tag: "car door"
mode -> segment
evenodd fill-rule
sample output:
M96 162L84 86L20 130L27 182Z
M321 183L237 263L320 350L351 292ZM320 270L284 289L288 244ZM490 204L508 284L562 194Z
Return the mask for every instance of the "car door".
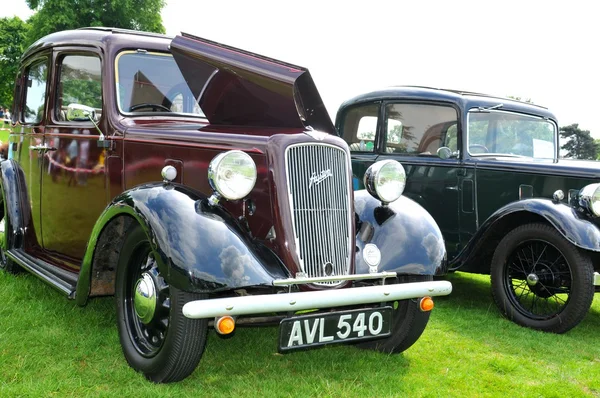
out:
M450 259L461 249L459 215L462 206L461 199L462 178L465 171L460 162L459 143L459 124L458 110L450 104L419 102L389 102L356 106L345 112L342 122L339 126L341 135L349 143L353 161L353 171L358 181L358 186L362 188L362 178L367 167L376 160L393 159L399 161L405 168L407 175L407 182L404 195L421 204L436 220L445 238ZM360 124L362 118L355 116L371 115L375 105L378 110L376 123L371 121L370 125L377 124L376 135L371 146L367 139L372 135L365 133ZM470 204L465 202L468 211L472 211ZM373 151L367 151L372 147Z
M87 242L96 221L107 204L107 186L104 160L107 156L107 149L98 144L99 132L91 120L84 118L76 119L69 115L68 106L73 104L86 106L93 110L91 116L96 123L100 123L103 114L102 99L101 58L99 53L75 51L55 51L54 56L55 73L53 79L54 83L50 101L49 119L45 129L45 141L49 149L43 153L42 188L42 201L41 205L43 245L46 254L52 261L77 270L86 250Z
M31 217L28 227L36 231L26 239L24 248L26 252L33 253L39 251L42 244L41 207L40 203L41 195L40 183L41 179L41 169L43 154L37 149L44 145L44 130L48 85L50 53L42 53L34 56L30 59L23 62L22 77L18 83L22 90L17 107L18 115L16 115L11 138L11 146L9 152L9 157L17 161L23 172L27 189L27 194Z

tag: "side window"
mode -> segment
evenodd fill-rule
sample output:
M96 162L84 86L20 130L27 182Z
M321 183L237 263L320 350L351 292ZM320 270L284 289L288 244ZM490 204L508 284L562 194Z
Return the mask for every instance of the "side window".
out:
M445 135L444 142L444 146L449 148L453 153L458 151L458 133L457 124L451 124L447 129Z
M485 119L481 120L478 119L478 115L474 114L470 114L468 126L469 136L469 152L473 154L484 153L488 150L486 145L489 145L488 138L488 130L489 120Z
M415 154L425 156L436 156L440 147L446 147L455 153L457 149L457 132L458 116L456 110L449 106L418 104L390 104L386 107L385 134L385 153Z
M344 139L349 145L351 151L356 152L373 152L376 133L377 131L379 104L371 104L355 107L350 109L345 113L341 132Z
M59 77L54 112L56 120L61 121L66 121L67 105L74 104L84 105L95 109L95 116L97 120L100 118L102 109L102 101L101 62L98 56L92 55L65 55L59 62Z
M47 59L42 59L44 60L37 61L30 65L27 71L25 102L25 106L23 114L23 122L30 124L36 124L43 120L43 114L45 106L46 89L47 83Z

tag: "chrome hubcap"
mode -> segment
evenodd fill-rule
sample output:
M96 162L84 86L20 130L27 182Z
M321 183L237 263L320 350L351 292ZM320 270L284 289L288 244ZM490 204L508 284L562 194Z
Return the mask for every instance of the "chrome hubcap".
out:
M134 307L136 314L143 324L149 324L152 320L156 311L157 301L156 286L153 278L149 273L145 272L137 282L135 287L134 298Z
M527 282L529 286L534 286L538 284L539 278L536 274L532 273L527 276Z

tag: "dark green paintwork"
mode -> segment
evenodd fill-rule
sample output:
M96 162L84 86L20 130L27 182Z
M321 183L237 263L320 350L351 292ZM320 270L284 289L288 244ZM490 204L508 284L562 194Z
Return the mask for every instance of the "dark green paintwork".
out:
M478 106L488 107L503 102L504 110L543 117L558 125L554 116L544 108L509 100L477 95L467 95L449 91L410 87L397 87L362 95L345 102L339 109L336 122L338 133L343 137L343 126L345 111L352 107L379 102L382 108L381 115L386 104L397 102L450 105L459 109L458 127L460 155L454 158L442 159L436 156L426 157L408 154L392 154L382 151L383 122L378 124L375 151L371 153L352 153L352 164L356 190L363 187L362 179L367 168L375 161L386 159L396 159L406 168L407 182L404 194L421 204L435 219L443 233L450 261L457 260L462 251L469 243L479 229L496 211L509 203L529 198L551 198L556 190L563 190L565 197L562 202L568 203L569 190L579 190L588 184L600 182L600 164L592 161L577 161L558 159L543 161L526 158L491 158L471 157L465 147L463 126L467 125L467 111ZM486 272L482 265L476 271Z

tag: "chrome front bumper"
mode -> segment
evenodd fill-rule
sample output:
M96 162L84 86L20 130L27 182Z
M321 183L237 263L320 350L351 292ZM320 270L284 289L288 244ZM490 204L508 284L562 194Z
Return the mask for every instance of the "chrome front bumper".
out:
M430 281L426 282L407 283L340 289L247 296L192 301L185 304L183 308L184 316L195 319L204 318L212 318L228 315L233 316L306 310L311 309L321 309L351 305L369 304L416 298L427 296L437 296L450 295L453 286L447 281Z

